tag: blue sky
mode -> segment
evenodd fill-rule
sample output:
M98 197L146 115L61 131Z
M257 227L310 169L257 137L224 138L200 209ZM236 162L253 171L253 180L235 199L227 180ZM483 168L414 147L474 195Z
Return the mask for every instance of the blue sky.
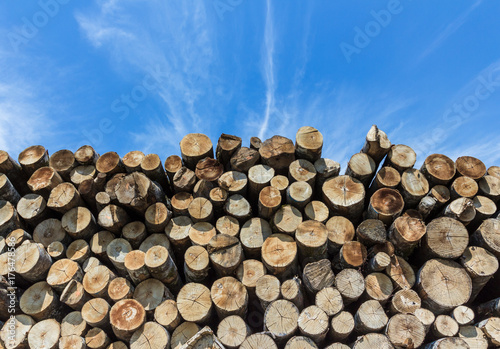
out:
M360 1L258 1L240 0L100 1L44 0L37 2L1 1L0 6L0 147L15 156L28 145L43 143L51 153L64 148L75 150L83 144L92 144L101 154L112 149L122 155L132 150L158 153L163 160L169 155L179 153L179 142L184 134L192 132L207 133L215 144L221 132L239 135L247 146L251 135L264 139L278 133L293 139L298 128L305 125L316 126L324 135L323 155L345 164L350 156L361 149L367 131L373 123L387 132L392 142L407 144L417 151L419 164L430 153L443 153L454 159L461 155L478 156L489 166L500 163L500 29L498 1Z

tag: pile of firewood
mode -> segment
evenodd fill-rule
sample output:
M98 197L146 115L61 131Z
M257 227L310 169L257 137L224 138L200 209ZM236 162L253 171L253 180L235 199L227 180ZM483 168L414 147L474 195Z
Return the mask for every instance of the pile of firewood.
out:
M264 141L252 136L249 147L243 147L240 137L222 134L215 147L204 134L187 134L180 143L181 156L171 155L163 163L158 155L132 151L121 157L114 151L99 156L91 146L83 146L76 151L60 150L50 156L44 146L32 146L21 152L17 162L3 150L0 156L0 348L176 348L239 348L243 349L302 348L483 348L500 346L500 219L497 207L500 199L500 166L487 168L479 159L465 155L454 161L441 153L428 156L419 170L415 168L416 154L408 145L392 145L385 133L373 125L360 152L352 156L342 176L339 163L322 157L323 135L313 127L300 127L294 141L278 135Z

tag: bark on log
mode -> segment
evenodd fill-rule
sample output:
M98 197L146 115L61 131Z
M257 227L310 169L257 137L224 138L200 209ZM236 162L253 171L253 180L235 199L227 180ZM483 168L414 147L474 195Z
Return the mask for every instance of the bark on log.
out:
M386 228L381 220L377 219L366 219L357 226L356 233L357 240L363 244L364 246L369 247L378 244L382 244L386 242L387 236Z
M304 209L304 214L306 219L313 220L321 223L325 223L329 216L329 212L328 208L324 203L320 201L314 200L307 204Z
M37 170L43 167L49 166L49 157L48 152L43 146L39 145L35 145L27 148L22 151L19 155L18 160L21 167L24 172L29 176L30 176Z
M422 174L426 177L429 182L430 186L439 185L448 185L455 175L456 171L455 162L448 157L444 155L440 154L432 154L427 157L424 162L420 170Z
M261 218L254 217L247 221L242 227L239 236L242 247L247 258L260 258L261 254L261 249L264 242L272 233L271 227L267 221Z
M255 287L255 294L261 305L263 310L266 310L270 303L281 298L281 287L279 279L275 276L271 275L262 275L257 281Z
M295 161L295 148L293 143L290 139L280 136L276 135L271 138L263 142L261 147L259 151L261 158L262 163L271 167L275 169L278 174L286 174L289 166L291 162Z
M83 165L88 165L95 164L98 158L99 158L99 154L89 145L85 145L81 147L74 153L75 160L80 164Z
M6 175L12 183L18 192L22 195L28 194L30 191L26 183L26 182L29 177L23 171L21 167L6 151L0 150L0 172Z
M284 234L273 234L267 238L262 246L262 261L270 273L282 279L295 274L297 270L297 245L295 241L291 236Z
M388 188L380 188L371 196L366 217L369 218L381 220L386 226L390 226L395 219L401 215L405 203L402 196L397 190Z
M72 308L76 310L80 310L87 301L91 299L91 297L84 288L83 284L75 280L71 280L67 285L61 294L60 300L67 305Z
M393 245L397 254L402 257L406 258L412 254L414 249L426 232L426 228L424 222L419 219L407 216L403 216L397 218L390 227L388 231L388 239ZM428 228L430 232L433 228Z
M453 201L445 208L443 212L443 216L450 217L459 221L465 225L467 225L474 219L476 210L475 209L473 203L471 199L462 197L457 199Z
M171 155L165 160L164 167L171 186L173 182L173 178L176 172L182 168L182 160L179 156L175 155Z
M278 344L283 344L297 332L298 325L299 311L295 305L291 302L286 300L276 300L269 305L264 314L264 326L271 334L275 339Z
M414 150L408 146L400 144L396 145L392 145L388 152L384 162L383 166L389 166L394 168L401 173L408 169L412 168L416 161L416 154Z
M175 174L172 181L172 185L174 193L187 192L192 192L197 181L196 177L195 172L188 168L183 166Z
M231 170L247 173L251 167L255 165L260 161L260 155L257 147L254 149L245 147L241 147L234 153L230 160Z
M103 228L115 234L119 234L125 225L131 221L130 217L124 209L118 206L112 204L107 206L99 212L98 219L98 224ZM79 207L78 210L82 210ZM63 221L64 223L64 216Z
M129 151L122 159L122 161L126 171L128 173L136 172L141 170L141 163L146 155L141 151Z
M446 187L441 185L437 185L432 188L420 201L417 208L422 215L424 219L432 215L438 211L450 200L451 196L449 189Z
M146 254L142 251L138 250L134 250L129 252L125 255L124 261L124 265L132 282L136 285L149 278L150 276L148 269L145 264L145 256Z
M69 236L75 239L88 239L97 232L97 225L94 217L88 209L84 207L75 207L69 211L64 214L61 221L62 226ZM106 225L102 219L99 223L102 227L106 227ZM107 210L100 211L103 213L103 217ZM111 208L111 205L107 207Z
M138 172L134 172L124 177L116 184L115 188L117 199L121 205L131 209L142 217L149 206L157 202L165 202L165 196L162 189L156 183L152 181L145 175Z
M8 177L4 173L0 173L0 199L11 202L13 205L17 205L19 201L21 198L21 196Z
M369 186L374 176L377 169L377 165L375 161L368 155L364 153L355 153L350 159L347 166L345 174L360 181L366 188Z
M273 231L290 235L294 234L297 228L302 221L302 215L299 210L295 207L290 205L282 205L275 214L272 219L272 225Z
M27 315L38 321L50 318L56 318L59 320L62 318L61 313L62 309L58 296L48 283L44 281L36 282L24 292L20 299L19 305L22 312Z
M193 196L194 198L201 197L205 198L210 199L210 191L216 187L216 183L215 185L214 182L210 182L205 180L199 180L193 189Z
M479 192L480 194L489 198L496 203L498 203L500 199L500 178L493 176L487 175L479 180Z
M388 321L388 318L384 310L379 302L374 300L370 300L361 304L356 312L354 317L355 323L355 331L359 334L365 334L369 333L378 332L382 330L386 325Z
M295 235L300 261L302 265L306 265L307 263L327 258L327 252L328 232L326 226L319 222L310 220L300 223L296 230Z
M225 214L224 209L225 211L225 206L228 196L228 192L223 189L219 187L215 187L210 191L209 196L210 201L211 201L214 208L215 215L218 216Z
M167 285L171 291L176 293L181 288L183 284L180 278L178 270L167 248L160 246L154 246L149 249L145 255L145 265L151 274L151 276L161 281Z
M333 215L340 215L357 222L360 218L364 208L365 190L363 184L356 179L344 175L344 176L335 177L327 180L323 185L323 200L329 207Z
M281 293L283 298L290 301L295 304L298 309L301 310L304 308L304 301L305 303L303 285L302 280L298 276L294 276L294 277L283 282L281 286Z
M500 346L500 317L491 317L480 322L476 325L485 333L487 339L490 346L496 346L496 347Z
M228 168L229 162L233 154L241 147L242 143L242 139L238 136L230 135L222 133L218 140L216 151L216 157L222 164Z
M311 299L314 299L315 295L321 290L326 287L330 287L334 284L335 276L332 270L331 266L331 262L327 259L323 259L316 262L312 262L306 265L305 266L302 272L302 279L306 290Z
M234 273L244 258L243 249L240 242L237 238L223 234L218 234L211 238L207 246L207 250L209 254L210 260L217 276L221 277L231 275Z
M295 153L296 157L300 159L305 159L309 161L313 162L321 158L322 149L323 145L323 135L315 128L308 126L303 126L298 130L296 134Z
M201 327L195 323L191 322L183 322L173 331L171 339L171 349L183 349L183 345L199 331Z
M180 148L184 165L189 169L194 170L198 161L206 157L214 158L214 153L213 146L211 141L206 135L198 133L191 133L184 136L180 143Z
M347 241L341 248L338 254L334 259L334 267L338 270L348 268L358 268L362 266L366 262L367 256L367 252L366 248L363 244L358 241Z
M390 148L391 144L385 132L379 129L376 125L372 125L366 136L365 144L360 152L365 153L371 157L376 163L378 165L386 155Z
M47 201L49 197L51 190L64 181L57 172L53 169L49 167L41 167L34 172L30 177L27 183L30 190L34 193L42 195Z
M417 206L421 200L429 191L429 184L427 180L419 170L413 169L408 169L403 172L399 189L403 197L405 204L405 208L413 208Z
M355 231L354 226L351 221L344 217L340 216L335 216L326 221L326 227L328 231L328 254L332 256L336 255L344 244L349 241L352 241L355 235Z
M461 326L458 335L458 337L465 341L469 345L470 349L488 349L488 342L484 333L481 329L476 326Z
M160 157L156 154L149 154L144 157L141 163L140 167L142 172L149 178L156 183L165 191L169 190L169 185L167 177L164 169L162 165Z
M218 160L213 159L208 157L198 161L196 166L195 173L196 176L200 181L215 182L219 179L224 172L224 165Z
M460 262L469 275L472 281L472 291L469 302L473 301L486 284L494 275L498 271L499 265L498 259L490 252L480 247L474 246L470 246L465 249L463 254L460 258Z
M109 178L118 173L125 173L126 171L125 167L122 161L119 156L116 152L107 152L98 158L95 165L97 171L104 174Z

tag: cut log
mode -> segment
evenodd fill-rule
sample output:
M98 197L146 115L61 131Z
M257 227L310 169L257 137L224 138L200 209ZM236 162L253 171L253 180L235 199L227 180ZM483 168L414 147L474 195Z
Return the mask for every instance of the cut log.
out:
M63 311L58 296L48 283L44 281L35 283L27 289L22 295L20 299L19 305L22 312L27 315L38 321L42 321L43 319L54 318L61 319L62 317L61 311Z
M297 244L300 262L304 265L308 263L322 259L327 258L327 250L328 232L326 226L319 222L310 220L300 223L295 232L295 239Z
M486 173L486 167L484 163L480 160L474 157L470 156L460 156L455 162L456 170L458 175L465 176L469 177L476 181L483 177Z
M294 277L283 282L281 286L281 293L283 298L290 301L295 304L298 309L301 310L304 308L304 301L305 303L304 296L303 285L301 280L298 276L294 276Z
M83 279L83 272L79 264L69 259L61 259L53 264L50 269L47 276L47 283L53 288L60 293L64 290L67 285L71 280L75 280L81 282Z
M88 239L97 232L97 225L95 219L92 214L87 208L83 207L75 207L69 211L64 214L61 221L62 226L69 236L75 239ZM103 220L100 224L101 226L106 227L106 225ZM103 219L105 216L106 210L103 210Z
M371 196L369 205L367 211L367 218L377 219L382 221L386 226L390 226L395 219L400 216L403 210L405 203L402 196L397 190L388 188L380 188Z
M385 271L388 276L392 279L395 289L403 289L412 288L416 280L415 273L413 269L408 262L405 261L402 257L398 256L391 256L391 262Z
M31 243L29 242L22 245L16 249L15 256L15 272L23 278L23 279L32 283L39 281L44 280L52 264L52 259L43 246L36 243Z
M338 176L340 172L340 164L337 162L330 159L324 158L320 158L314 162L314 166L316 171L316 184L315 191L319 193L322 189L323 184L329 178Z
M182 321L182 319L178 310L176 301L172 299L168 299L163 302L155 309L154 316L155 321L166 328L170 332L174 331L178 327Z
M198 324L205 323L210 320L212 309L212 302L209 289L204 285L197 283L188 283L182 287L177 296L177 307L182 317L185 321L194 322Z
M151 235L150 235L143 241L139 247L139 251L140 250L146 253L151 248L155 246L162 246L166 248L171 256L173 260L174 258L174 254L168 238L165 234L153 234Z
M263 348L272 349L276 349L278 348L274 340L269 336L263 333L256 333L247 337L243 343L241 344L240 349L256 349Z
M185 251L191 244L189 237L189 232L192 225L192 222L190 218L186 216L180 216L172 218L165 228L165 233L172 245L173 249L177 255L182 256Z
M275 339L278 344L283 344L297 332L298 325L299 311L295 305L291 302L286 300L276 300L269 305L264 314L264 325L265 327Z
M426 233L423 238L421 247L419 251L419 255L423 260L427 260L431 258L440 258L455 259L459 257L464 253L469 241L469 236L467 231L463 224L456 220L448 217L441 217L435 219L428 224L426 229Z
M230 171L225 173L218 179L218 183L221 188L228 192L228 196L229 195L239 194L245 196L247 192L247 188L248 178L244 173L235 171Z
M135 331L136 331L146 322L146 313L143 306L135 300L131 299L124 299L114 304L111 309L109 314L110 322L113 332L117 338L125 341L129 341Z
M480 322L476 325L484 332L490 346L496 346L496 347L500 346L500 317L491 317Z
M39 145L35 145L27 148L22 151L19 155L18 160L21 167L24 172L29 176L30 176L37 170L43 167L49 166L49 157L48 152L43 146Z
M96 327L90 330L86 335L84 340L86 345L88 349L106 349L111 342L111 340L103 329Z
M418 294L414 291L410 289L404 289L396 292L392 298L390 306L390 310L392 314L399 314L397 313L406 314L414 314L415 310L421 308L421 300Z
M297 262L298 258L297 253L297 245L293 237L285 234L273 234L267 238L262 246L262 261L270 273L282 279L295 274L297 270Z
M58 346L60 335L60 324L54 319L45 319L33 325L28 335L28 344L30 348L39 348L54 349L58 348Z
M305 159L309 161L313 162L321 158L322 149L323 145L323 137L321 133L315 128L308 126L303 126L296 132L295 155L300 159Z
M79 337L83 337L87 332L89 328L88 324L83 319L80 311L74 311L66 315L61 322L61 337L70 336L74 335Z
M456 171L455 162L448 157L444 155L440 154L432 154L427 157L422 165L420 170L422 174L426 177L428 181L431 186L438 185L448 185L455 175Z
M67 247L59 241L54 241L47 246L47 251L53 260L58 260L66 256Z
M261 305L263 310L266 310L270 303L281 298L280 286L280 281L276 276L270 275L262 275L257 281L255 287L255 293Z
M122 237L128 241L131 244L132 248L137 249L146 238L148 232L146 228L145 224L139 221L135 221L129 223L123 227L122 232ZM113 236L110 232L106 232L107 237ZM106 242L109 243L112 239ZM162 205L164 204L159 204Z
M372 273L366 276L365 281L366 292L365 295L365 299L370 300L376 300L382 304L386 303L392 294L393 290L393 286L390 278L385 274L375 272L377 273Z
M420 308L415 310L414 314L420 322L424 325L425 333L426 333L430 330L430 326L434 323L435 317L435 315L429 310L424 308Z
M109 259L113 265L116 269L122 276L127 275L127 270L125 266L125 258L128 253L132 251L132 247L128 241L122 238L117 238L110 242L106 248L106 252Z
M214 152L212 143L210 139L206 135L198 133L191 133L184 136L180 143L180 148L184 165L190 169L194 170L198 161L206 157L214 158Z
M367 271L372 272L377 272L385 270L389 265L391 261L390 257L387 253L383 252L376 252L369 260L367 266Z
M365 187L368 187L372 180L375 174L377 167L376 162L368 155L364 153L357 153L352 156L349 161L346 170L345 174L360 181Z
M165 160L164 167L170 184L174 183L173 182L173 178L176 172L181 169L182 165L182 160L179 156L175 155L171 155Z
M334 266L337 270L348 268L358 268L362 266L366 262L367 256L367 252L366 248L363 244L358 241L347 241L341 248L338 254L334 260Z
M480 247L474 246L470 246L465 249L463 254L460 258L460 262L469 275L472 281L472 291L469 302L473 301L486 284L494 275L498 271L499 265L498 259L490 252Z
M447 337L449 338L444 338L438 339L438 340L428 344L423 347L425 349L459 349L470 349L469 345L462 339L461 338L451 337Z
M345 305L347 305L357 300L362 295L365 290L365 283L363 275L358 270L352 269L344 269L336 275L334 284L335 286L341 294Z
M108 260L106 252L107 247L111 241L115 240L115 236L111 232L104 230L102 230L93 235L90 241L90 248L93 254L100 258L102 260Z
M156 183L152 181L144 174L138 172L134 172L124 177L116 184L115 188L117 199L120 204L132 210L142 216L149 206L157 202L164 202L164 194L162 189Z
M310 296L311 299L314 299L316 293L323 289L323 288L332 286L334 284L335 276L332 270L331 266L331 262L327 259L323 259L316 262L313 262L306 264L302 272L302 279L304 283L305 289Z
M173 299L173 296L169 289L160 281L156 279L152 278L144 281L137 285L134 291L133 298L141 304L144 308L147 313L148 318L153 318L155 309L165 300L168 299Z
M288 178L290 183L298 181L302 181L306 182L313 188L315 188L316 170L313 164L307 160L303 159L297 159L290 164L288 174Z
M316 294L315 299L315 305L321 309L325 312L327 316L333 316L337 314L343 310L344 306L341 294L336 288L332 287L325 287Z
M78 190L87 207L91 209L92 213L96 215L98 214L97 204L95 200L97 193L106 190L106 186L112 181L112 179L106 183L106 174L98 173L95 179L87 179L81 182L78 186ZM116 199L116 196L113 198Z
M103 228L115 234L119 234L125 225L131 221L130 217L124 209L118 206L112 204L107 206L99 212L98 219L98 224ZM64 225L64 216L63 218L63 227ZM79 210L82 208L76 208Z
M273 217L272 220L273 229L275 232L288 234L289 235L294 235L295 231L302 221L302 215L299 210L295 207L291 205L282 205Z
M76 207L84 205L83 201L78 191L73 184L65 182L60 184L51 191L49 198L47 202L47 206L51 209L55 211L63 214Z
M83 182L86 180L94 180L97 174L97 172L94 166L93 165L90 165L86 166L78 166L72 169L69 176L70 177L70 181L77 187Z
M264 242L272 233L271 228L268 222L261 218L254 217L249 220L243 224L239 237L246 257L251 258L260 258L261 254L261 249Z
M93 298L84 304L81 311L82 317L90 326L94 327L105 328L109 328L109 314L111 307L105 299L101 298Z
M493 176L487 175L479 180L479 192L480 194L489 198L496 203L500 201L500 178Z
M414 315L404 314L397 314L389 319L385 332L386 336L395 347L400 348L419 348L424 342L426 334L424 326Z
M116 277L109 283L107 293L110 299L115 303L120 301L124 299L128 299L132 298L134 293L135 289L132 283L127 279L123 277Z
M271 138L263 142L261 147L259 151L261 158L262 163L271 167L275 169L278 174L286 174L289 166L291 162L295 161L295 148L293 143L290 139L280 136L276 135Z
M29 177L23 172L21 166L6 152L0 149L0 172L6 175L16 189L21 195L28 194L30 191L26 183L26 182Z
M173 191L176 193L185 192L192 192L197 181L197 176L196 178L195 172L188 168L183 166L176 172L172 180Z
M166 348L170 347L170 336L168 332L165 328L160 325L156 323L151 321L152 322L147 322L135 332L132 336L130 340L130 349L146 349L153 348L151 343L154 343L154 348Z
M471 199L462 197L457 199L453 201L445 208L443 212L443 216L450 217L457 220L461 222L465 225L467 225L474 219L476 210L475 209L473 203Z
M421 199L417 208L422 215L424 219L441 209L450 199L451 195L449 190L446 186L438 185L433 187L432 187L428 194Z
M282 175L277 175L272 178L269 185L277 189L278 189L283 199L285 198L286 190L287 189L289 185L289 181L287 177Z
M455 179L452 183L450 187L451 198L456 199L462 197L471 199L476 195L478 191L478 185L476 181L469 177L462 176Z
M138 250L134 250L129 252L125 255L124 262L124 266L126 269L130 278L135 285L137 285L147 279L151 277L145 263L145 258L146 254L142 251Z
M216 231L212 224L205 222L199 222L191 226L189 230L189 239L193 245L198 245L206 248L210 240L216 235Z
M315 305L313 305L306 308L301 312L299 317L297 321L300 332L305 336L309 337L318 345L322 344L325 339L328 332L329 326L329 319L327 314L322 309Z
M208 243L207 248L212 266L214 269L216 274L220 277L231 275L234 273L244 258L244 255L242 246L238 239L232 236L223 234L219 234L212 237Z
M201 197L205 198L210 199L210 191L216 187L216 183L215 185L214 182L210 182L205 180L199 180L193 189L193 196L194 198Z
M188 214L188 208L190 204L193 200L193 195L187 192L181 192L176 194L172 197L171 202L172 207L174 216L187 216Z
M361 152L366 154L373 158L377 165L378 165L385 156L391 147L391 143L388 138L385 132L379 129L376 125L372 125L366 136L366 140Z
M304 209L304 212L306 219L313 220L321 223L325 223L329 216L329 212L328 208L323 202L314 200L307 204Z
M146 155L141 151L129 151L122 159L122 161L127 173L131 173L133 172L140 171L141 169L141 163Z
M237 315L243 318L246 314L248 302L248 294L244 285L233 277L227 276L217 280L212 284L211 291L211 298L218 316L220 320L231 315Z
M349 349L350 347L348 345L340 343L334 343L326 347L324 348L326 349Z
M159 280L168 286L173 292L177 292L183 285L177 268L172 258L169 253L168 249L162 246L154 246L149 249L145 255L145 265L151 274L151 276Z
M105 192L98 192L95 196L96 209L100 212L102 210L111 203L111 198L109 194Z
M83 284L75 280L71 280L67 285L61 294L60 300L67 305L76 310L80 310L87 301L91 299L91 297L84 288Z
M215 224L216 229L219 234L224 234L232 236L239 237L240 230L240 226L238 220L235 218L231 216L223 216L216 220L216 226Z
M244 223L252 216L252 212L250 204L242 195L236 194L230 196L224 204L224 210L227 214L232 216L236 218L240 223Z
M64 181L57 172L53 169L49 167L41 167L32 174L29 179L27 183L30 190L34 193L42 195L46 200L48 200L51 190Z
M493 216L496 211L497 211L497 207L493 201L485 196L477 195L472 199L475 210L475 215L473 221L470 222L467 227L472 232L476 230L480 225L483 221Z
M429 191L429 184L427 180L421 172L415 169L408 169L403 172L399 189L403 197L405 204L405 208L413 208L417 206L421 200Z
M208 157L199 161L196 165L195 174L197 178L201 181L212 182L216 182L220 178L224 171L224 165L218 160L213 159Z
M219 137L216 152L216 158L224 165L228 167L229 162L233 154L241 147L242 143L242 139L237 136L225 134L224 133Z
M226 347L230 349L236 349L240 347L240 346L251 333L249 327L241 317L236 315L232 315L225 318L219 323L217 330L217 336L220 340L222 344Z
M188 212L191 219L194 223L201 222L213 222L214 218L214 214L213 207L212 203L207 199L203 197L197 197L189 204L188 208Z
M26 222L28 226L34 228L43 221L51 217L53 215L48 208L46 200L40 195L36 194L27 194L20 199L17 204L17 212L22 219Z
M392 145L388 152L383 166L389 166L394 168L401 173L408 169L412 168L416 161L416 154L413 149L405 145L399 144L397 145Z
M358 334L364 334L381 331L386 325L388 321L388 318L384 310L379 302L374 300L370 300L361 304L356 312L354 317L355 323L355 329Z
M492 253L498 258L500 258L500 239L497 238L500 236L500 220L491 218L484 221L476 231L471 235L471 239L474 245L482 247Z
M89 145L85 145L81 147L74 153L75 160L82 165L86 165L95 164L98 158L99 158L99 154Z
M183 322L173 331L171 341L171 349L183 349L184 344L195 335L200 331L201 327L195 323L191 322Z
M0 199L11 202L13 205L17 205L19 201L21 198L21 196L17 190L6 175L2 173L0 173Z
M73 152L67 149L63 149L56 152L51 155L49 159L49 166L56 170L62 178L63 178L67 181L71 180L70 179L70 174L73 168L76 167L77 163L74 156Z
M259 148L252 149L254 148L241 147L234 153L230 160L231 169L235 171L246 173L248 172L250 168L258 163L260 159L260 155L258 149Z
M143 173L149 178L153 181L160 185L163 190L168 190L168 182L166 174L164 169L162 165L160 157L156 154L149 154L144 157L141 163L140 168Z
M322 191L323 193L323 200L329 207L333 215L340 215L352 220L356 221L360 219L364 207L365 191L363 184L354 178L345 175L328 179L323 185Z
M458 333L459 329L459 325L453 318L447 315L438 315L435 320L431 328L431 332L434 338L454 337Z
M334 341L342 341L348 337L352 332L354 330L355 324L353 315L349 312L345 311L340 311L337 315L333 316L330 322L330 338Z
M459 326L463 326L472 324L474 320L474 311L470 308L466 306L462 305L457 307L456 307L450 314L453 319L457 322Z
M399 172L395 169L391 167L385 166L380 169L377 173L369 189L369 193L373 193L379 189L386 188L392 189L396 189L399 185L401 181L401 176Z
M275 172L273 168L269 166L259 164L251 167L248 171L248 177L249 195L250 201L254 202L259 198L259 194L263 188L269 186L271 180L274 176Z
M469 345L470 349L488 349L488 342L484 333L481 329L476 326L461 326L458 335L458 337L465 341Z
M378 244L383 244L386 240L387 236L386 229L383 222L377 219L367 219L360 223L357 228L356 231L357 240L367 247L369 247Z
M97 171L101 173L106 174L109 179L114 175L118 173L125 173L126 171L125 167L122 162L119 156L116 152L107 152L98 158L95 165Z
M355 230L353 225L351 221L344 217L340 216L334 216L329 219L326 223L326 227L328 231L328 252L330 256L336 255L344 244L349 241L352 241L355 235Z
M172 212L170 211L164 203L158 202L148 207L145 213L145 226L147 227L147 231L153 233L160 233L164 232L165 228L169 222L172 216Z
M469 300L472 290L472 283L470 278L464 269L457 263L449 260L441 259L433 259L426 262L419 271L417 275L417 289L422 300L422 304L434 313L439 314L449 311L456 307L465 303ZM442 292L445 288L449 292Z
M82 283L86 292L94 297L104 297L104 298L108 296L108 286L111 280L113 280L116 276L110 269L103 265L99 265L89 270L85 275Z
M224 209L226 201L228 197L228 192L223 189L219 187L216 187L211 190L209 194L209 198L213 205L216 216L220 216L224 214Z
M374 348L387 349L392 349L393 347L389 340L385 335L378 333L370 333L365 335L364 335L357 338L352 347L354 349L370 349Z
M388 231L388 239L393 245L397 254L405 258L411 255L414 249L426 232L426 227L423 221L417 218L413 218L408 216L403 216L397 218L390 227ZM427 227L428 231L437 231L433 227L440 222L433 222L431 227ZM439 224L442 228L444 225Z
M312 339L308 337L302 336L294 336L288 340L284 348L287 349L298 349L296 348L305 349L318 349L318 347Z
M303 211L306 205L312 200L313 189L307 182L301 181L299 182L294 182L288 187L286 192L287 196L287 203L294 206L300 210Z
M487 171L486 174L487 175L493 176L499 178L500 180L500 167L498 166L490 166Z
M29 316L22 314L13 315L3 326L0 332L0 339L2 344L5 345L5 348L11 349L17 349L28 348L28 334L31 329L36 322Z
M241 263L236 271L236 276L241 283L245 286L248 292L250 298L255 296L257 282L262 276L266 274L266 269L262 262L258 260L252 259L246 259Z

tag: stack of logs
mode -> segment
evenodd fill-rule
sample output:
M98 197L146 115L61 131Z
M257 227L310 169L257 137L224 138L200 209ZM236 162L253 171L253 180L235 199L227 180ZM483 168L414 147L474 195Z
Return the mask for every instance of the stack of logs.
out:
M500 255L500 219L497 207L500 197L500 167L487 167L477 158L463 155L454 161L441 153L428 156L419 170L415 168L416 154L408 145L392 145L385 133L373 125L360 152L352 156L342 176L339 163L321 156L324 136L314 127L300 127L294 141L278 135L264 141L252 136L249 147L242 146L242 138L222 133L214 150L211 140L203 134L187 134L180 143L181 157L171 154L163 164L158 155L132 151L121 157L114 151L99 156L91 146L83 146L74 152L61 149L50 156L42 145L25 148L16 161L4 151L0 151L0 319L2 323L0 348L156 348L267 348L336 348L483 348L500 346L500 281L498 259Z

